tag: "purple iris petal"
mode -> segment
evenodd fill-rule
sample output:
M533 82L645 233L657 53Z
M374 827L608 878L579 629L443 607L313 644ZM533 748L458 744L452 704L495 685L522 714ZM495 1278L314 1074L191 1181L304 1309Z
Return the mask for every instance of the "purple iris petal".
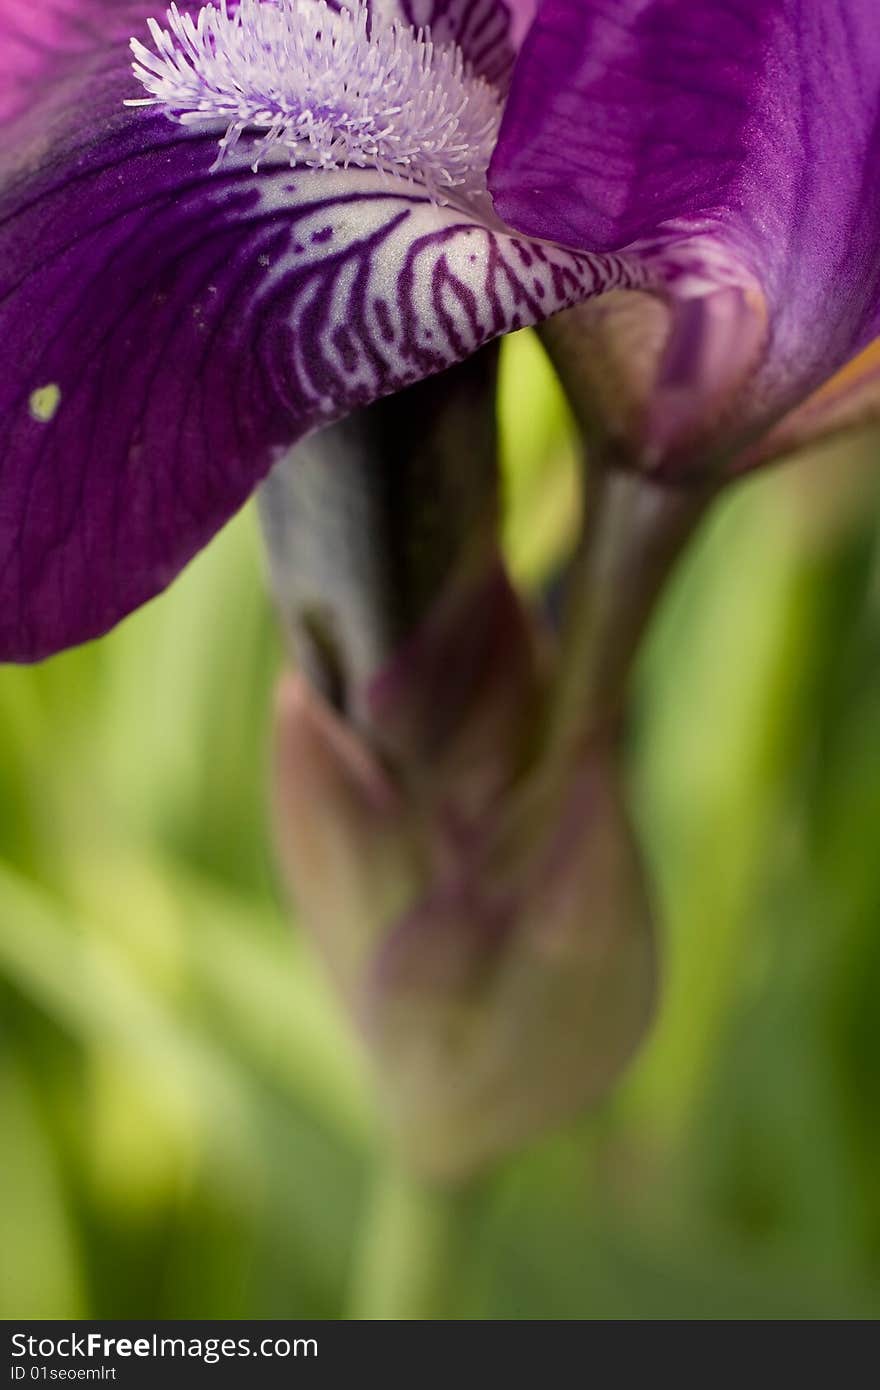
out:
M703 248L706 274L760 287L767 311L766 365L752 386L752 407L774 417L808 393L880 333L880 12L876 0L545 0L523 46L490 175L496 207L509 224L526 233L606 252L636 245L653 260L656 275L676 297L684 287L674 281L679 247L698 237L696 263Z
M880 420L880 337L798 407L782 419L776 428L760 440L743 462L744 467L750 468L795 453L804 446Z
M434 204L418 183L400 184L367 169L289 169L269 153L258 174L248 168L250 133L215 175L217 128L172 125L163 114L122 106L135 91L126 39L145 32L145 0L0 0L0 339L8 349L0 386L0 658L28 660L100 633L162 588L246 498L280 452L323 423L459 360L490 338L616 285L655 287L672 307L668 340L643 412L651 458L671 457L699 436L704 418L730 409L732 383L750 394L735 410L749 439L782 416L873 340L880 330L880 28L872 0L545 0L522 48L489 180L498 211L533 243L509 235L471 198L458 211ZM373 14L393 15L459 42L468 60L503 86L517 42L529 27L535 0L372 0Z
M517 241L474 215L434 205L418 186L396 183L368 170L310 170L269 163L253 174L244 142L218 173L212 173L218 134L179 127L149 109L125 110L121 100L134 92L125 37L153 6L58 0L41 31L28 0L0 0L0 18L14 38L0 62L13 64L28 101L1 133L6 184L0 192L0 341L6 347L0 392L0 658L30 661L103 632L163 588L247 498L281 451L320 425L467 356L482 342L597 291L623 275L617 258L590 258Z

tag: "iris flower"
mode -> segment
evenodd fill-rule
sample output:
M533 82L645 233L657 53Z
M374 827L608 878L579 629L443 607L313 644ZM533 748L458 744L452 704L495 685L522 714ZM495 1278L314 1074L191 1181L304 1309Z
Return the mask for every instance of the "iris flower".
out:
M876 0L543 0L533 21L534 0L255 0L179 7L157 17L149 0L0 0L0 660L31 661L100 634L163 589L242 504L295 442L330 422L468 357L491 338L582 304L548 341L615 460L667 479L742 468L868 413L880 396L880 27Z

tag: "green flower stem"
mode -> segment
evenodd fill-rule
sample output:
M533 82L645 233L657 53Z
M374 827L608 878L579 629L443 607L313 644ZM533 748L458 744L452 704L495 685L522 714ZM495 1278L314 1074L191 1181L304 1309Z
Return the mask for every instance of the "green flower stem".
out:
M353 1320L447 1320L456 1316L456 1301L461 1272L468 1267L468 1237L476 1194L471 1186L454 1188L429 1185L399 1169L391 1158L377 1176L355 1258L349 1301L349 1317Z
M570 572L559 662L542 724L539 757L564 765L577 754L582 743L615 723L623 707L630 671L643 634L676 561L715 495L707 491L687 491L659 485L640 475L595 466L588 471L585 522L579 548Z
M398 657L457 577L481 573L496 550L498 502L497 433L494 406L498 347L491 345L457 367L382 400L307 438L277 464L257 494L273 592L282 622L301 670L334 708L369 738L376 734L362 700L374 677Z

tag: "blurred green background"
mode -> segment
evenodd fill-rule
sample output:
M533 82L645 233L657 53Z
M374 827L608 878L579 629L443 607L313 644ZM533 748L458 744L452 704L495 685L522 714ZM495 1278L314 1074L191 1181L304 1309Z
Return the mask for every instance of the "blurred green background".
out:
M255 520L247 511L165 596L104 641L35 669L0 672L0 1317L346 1317L368 1251L380 1160L365 1069L316 964L285 911L271 861L265 804L269 695L282 656L262 581ZM875 1317L880 1304L880 439L866 437L748 482L718 507L673 583L640 664L629 744L631 788L663 915L664 999L652 1038L616 1093L595 1113L515 1158L481 1190L456 1282L457 1314L477 1318ZM509 503L508 548L518 577L533 584L550 572L570 540L576 509L575 469L566 416L534 339L521 334L505 343L501 406Z

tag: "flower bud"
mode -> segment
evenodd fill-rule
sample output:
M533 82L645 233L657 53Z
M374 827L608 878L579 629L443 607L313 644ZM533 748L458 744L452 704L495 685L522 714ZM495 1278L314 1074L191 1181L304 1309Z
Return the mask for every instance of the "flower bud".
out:
M655 985L655 960L643 877L623 804L618 765L608 739L596 739L561 776L537 773L516 781L514 699L528 665L512 643L507 662L489 649L474 682L467 719L420 764L421 776L411 783L382 765L370 748L301 677L286 678L281 689L277 716L276 800L279 847L304 926L318 942L372 1057L383 1114L399 1150L416 1171L435 1180L461 1180L524 1141L572 1115L606 1091L633 1051L649 1021ZM421 707L420 683L393 672L396 705L404 706L407 687Z
M591 505L575 618L566 632L551 635L512 588L499 554L495 352L491 350L313 437L275 472L263 489L261 508L276 598L302 674L283 681L279 703L275 779L279 850L305 930L316 940L371 1055L386 1125L413 1168L436 1179L460 1179L598 1097L617 1075L645 1029L654 990L654 957L643 880L622 801L614 741L623 681L643 619L683 527L677 511L612 480Z

